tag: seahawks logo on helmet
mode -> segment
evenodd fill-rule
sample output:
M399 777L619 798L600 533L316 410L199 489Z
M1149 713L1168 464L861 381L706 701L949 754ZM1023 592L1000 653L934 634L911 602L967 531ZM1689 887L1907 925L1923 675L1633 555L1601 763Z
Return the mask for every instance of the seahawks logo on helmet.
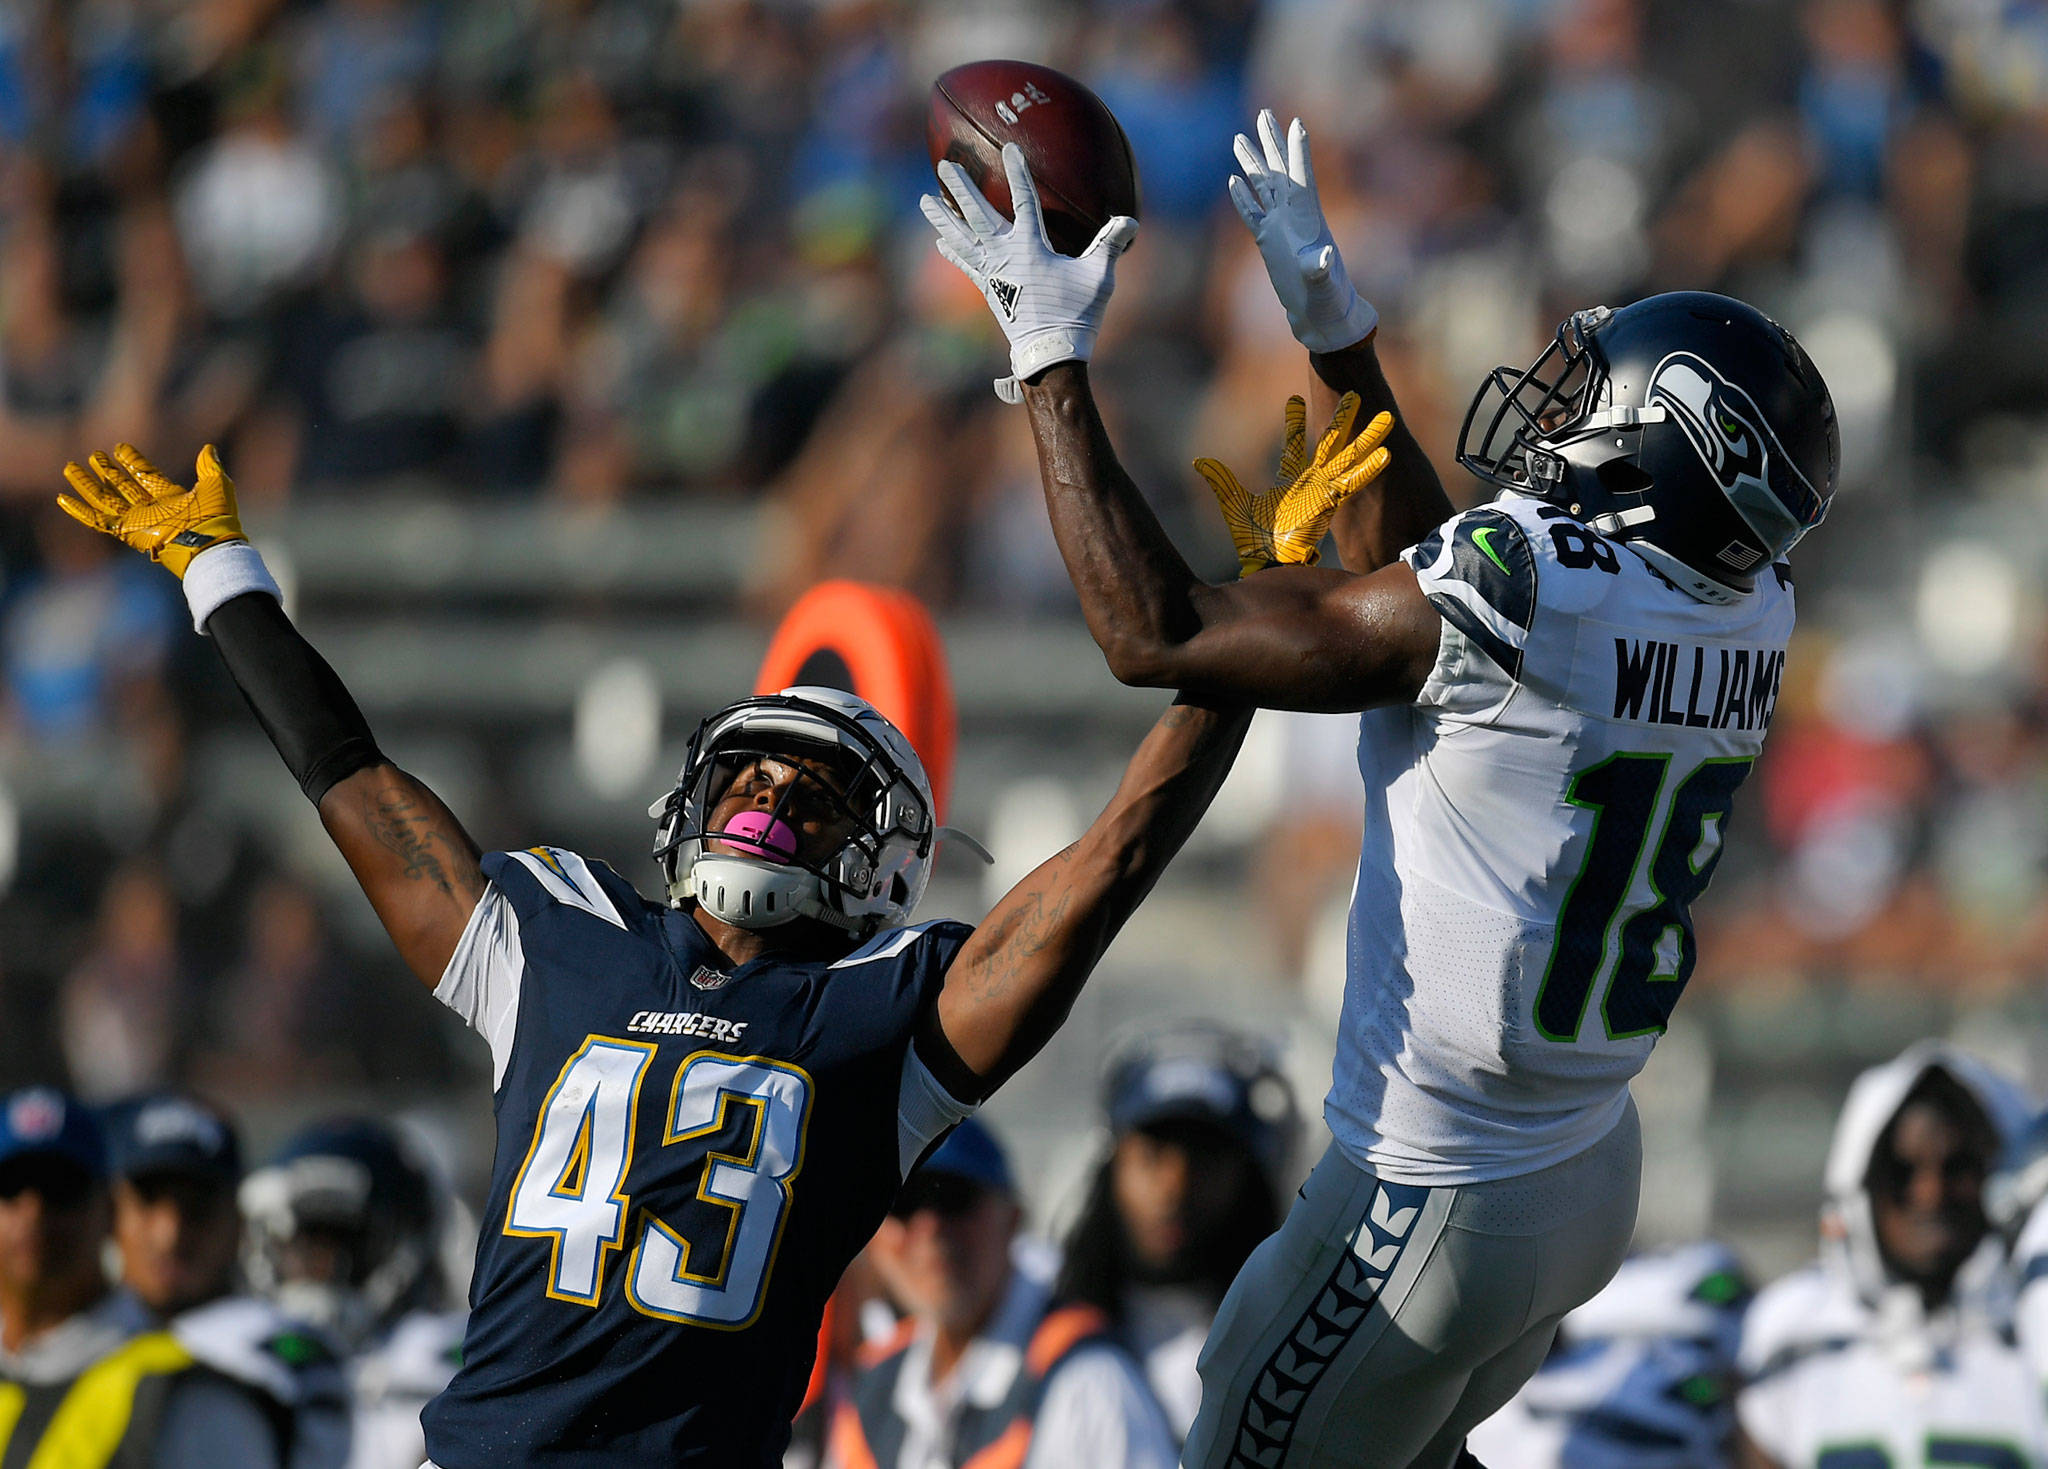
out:
M1795 465L1747 392L1721 375L1709 362L1691 352L1674 352L1657 365L1645 395L1645 403L1665 408L1739 513L1767 543L1774 539L1768 527L1783 527L1796 535L1818 521L1821 509L1820 498Z

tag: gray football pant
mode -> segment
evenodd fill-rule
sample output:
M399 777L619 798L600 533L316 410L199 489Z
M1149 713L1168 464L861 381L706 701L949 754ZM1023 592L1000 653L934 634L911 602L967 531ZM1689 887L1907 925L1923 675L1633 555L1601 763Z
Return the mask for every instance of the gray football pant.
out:
M1204 1396L1182 1458L1187 1469L1450 1469L1467 1432L1506 1402L1543 1362L1561 1316L1597 1293L1622 1263L1633 1233L1641 1171L1641 1134L1633 1105L1602 1140L1571 1160L1523 1177L1460 1187L1427 1188L1380 1181L1331 1147L1313 1172L1282 1227L1252 1254L1225 1298L1199 1360Z

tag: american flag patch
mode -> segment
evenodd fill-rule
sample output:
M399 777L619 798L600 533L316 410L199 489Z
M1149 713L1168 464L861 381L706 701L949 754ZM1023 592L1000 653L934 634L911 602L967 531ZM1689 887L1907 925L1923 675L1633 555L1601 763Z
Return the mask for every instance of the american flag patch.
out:
M1747 571L1763 558L1764 552L1735 541L1718 553L1717 559L1737 571Z

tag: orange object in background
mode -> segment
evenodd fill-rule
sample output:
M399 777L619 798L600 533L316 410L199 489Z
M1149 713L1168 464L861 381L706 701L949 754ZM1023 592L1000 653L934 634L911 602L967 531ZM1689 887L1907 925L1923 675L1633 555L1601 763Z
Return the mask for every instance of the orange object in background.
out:
M916 597L901 590L846 580L819 583L798 600L779 625L757 675L756 694L772 693L794 685L820 685L850 691L869 701L904 733L923 761L934 793L934 823L945 820L956 741L956 710L943 644L930 614ZM847 1345L834 1328L846 1306L828 1305L820 1335L817 1359L805 1400L807 1412L820 1409L832 1365L845 1361Z
M935 822L945 820L956 741L956 708L943 645L929 612L915 596L901 590L842 580L820 583L799 599L782 621L765 656L755 687L758 695L805 683L850 691L868 700L904 733L924 763L936 800Z

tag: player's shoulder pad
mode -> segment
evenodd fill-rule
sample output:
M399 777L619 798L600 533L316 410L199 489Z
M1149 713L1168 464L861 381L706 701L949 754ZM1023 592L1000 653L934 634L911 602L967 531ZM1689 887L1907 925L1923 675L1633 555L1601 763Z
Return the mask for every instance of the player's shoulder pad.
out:
M2041 1279L2048 1278L2048 1198L2033 1207L2023 1224L2012 1247L2011 1257L2019 1276L2018 1289L2024 1291Z
M874 936L850 953L827 966L829 970L842 970L910 956L914 948L936 952L942 960L949 961L974 930L969 925L951 920L928 920L921 923L886 929Z
M622 930L630 928L630 915L644 903L635 890L606 865L557 847L535 846L521 851L487 853L480 864L486 877L504 892L523 921L552 907L579 911Z
M1442 616L1513 679L1520 676L1524 649L1538 602L1538 566L1527 529L1517 516L1499 505L1489 505L1459 513L1405 553L1423 591Z
M269 1302L253 1296L235 1296L181 1314L171 1325L172 1334L200 1364L289 1406L311 1403L342 1391L339 1349L315 1328L285 1315Z
M458 1311L416 1311L402 1318L376 1350L379 1377L388 1392L429 1398L443 1390L461 1365L466 1312Z
M1818 1354L1839 1350L1855 1340L1865 1311L1835 1269L1817 1261L1771 1283L1758 1293L1744 1314L1737 1357L1740 1373L1752 1382L1780 1374Z

